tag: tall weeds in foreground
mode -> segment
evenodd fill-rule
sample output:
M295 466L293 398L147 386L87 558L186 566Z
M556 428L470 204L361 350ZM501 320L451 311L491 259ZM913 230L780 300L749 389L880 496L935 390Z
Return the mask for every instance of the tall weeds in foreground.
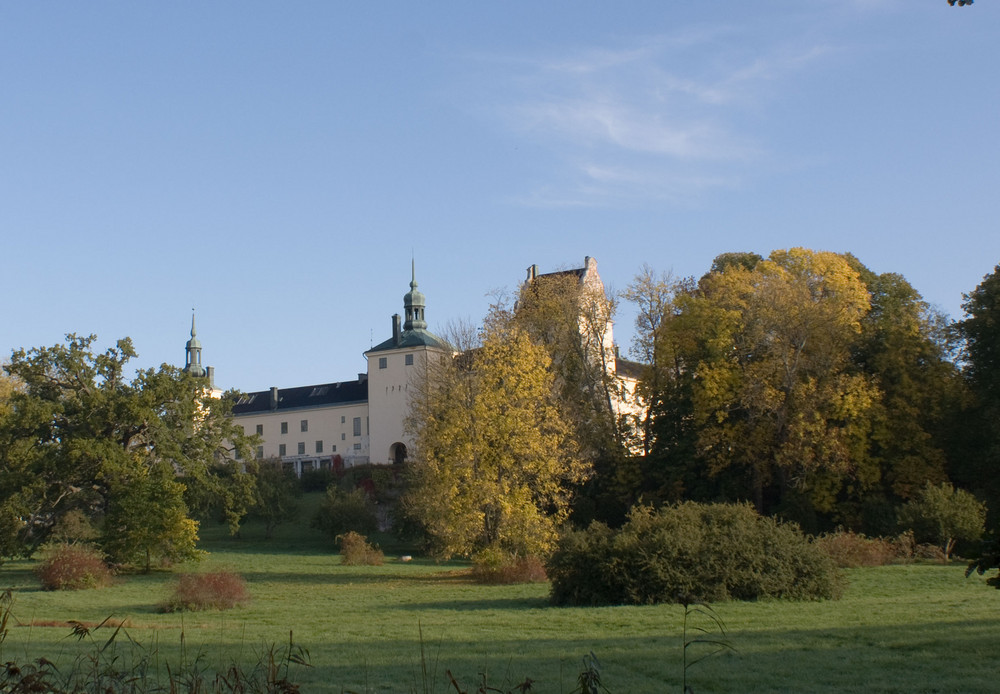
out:
M286 646L279 648L272 644L263 648L254 664L248 667L235 661L224 670L213 672L204 665L204 658L199 654L189 663L185 660L176 670L167 663L165 677L158 667L159 658L156 646L149 647L133 639L121 621L113 621L110 617L93 627L71 621L71 636L89 643L90 649L76 658L68 667L59 668L44 656L26 664L10 660L0 667L0 694L176 694L183 692L202 694L293 694L301 690L293 680L293 666L310 667L308 650L295 643L291 632ZM12 616L13 592L9 589L0 594L0 660L4 660L2 646L8 632L8 623ZM105 638L105 631L112 632Z
M694 600L689 596L678 596L678 600L684 607L682 630L682 694L693 694L693 689L688 683L688 672L695 665L705 659L725 651L737 652L728 640L725 624L708 604ZM699 656L689 655L689 649L702 645L710 646L712 650ZM704 623L707 619L710 629L698 624L688 625L691 620L699 617L703 618ZM689 637L689 630L697 635Z

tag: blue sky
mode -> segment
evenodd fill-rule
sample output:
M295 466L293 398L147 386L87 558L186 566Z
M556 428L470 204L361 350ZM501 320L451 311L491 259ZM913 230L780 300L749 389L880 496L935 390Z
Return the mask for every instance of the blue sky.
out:
M532 262L545 271L580 265L587 254L596 258L606 285L623 290L643 264L679 275L701 275L720 252L794 247L852 252L874 271L902 273L933 305L960 319L962 298L1000 261L1000 79L1000 8L988 0L961 9L941 0L850 0L597 3L575 2L436 3L238 2L105 3L29 2L0 4L0 288L4 297L0 351L58 343L66 332L97 333L101 347L130 335L140 354L137 367L182 362L192 307L197 308L199 338L221 386L252 390L348 379L367 368L361 352L386 338L409 282L412 255L432 330L485 315L492 290L515 288ZM624 305L615 332L624 349L630 340L632 312Z

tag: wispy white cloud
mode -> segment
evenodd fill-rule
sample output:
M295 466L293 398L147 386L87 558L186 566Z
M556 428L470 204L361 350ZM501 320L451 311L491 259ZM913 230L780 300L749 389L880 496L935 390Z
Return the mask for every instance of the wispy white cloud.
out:
M783 44L753 49L734 40L732 28L698 28L672 36L638 38L615 47L601 47L533 60L519 59L510 88L501 90L497 110L513 133L549 150L561 163L556 179L520 199L530 204L577 205L610 204L617 199L671 199L738 184L747 166L767 153L767 143L758 141L746 115L768 108L785 77L803 70L830 50L822 45L793 47Z

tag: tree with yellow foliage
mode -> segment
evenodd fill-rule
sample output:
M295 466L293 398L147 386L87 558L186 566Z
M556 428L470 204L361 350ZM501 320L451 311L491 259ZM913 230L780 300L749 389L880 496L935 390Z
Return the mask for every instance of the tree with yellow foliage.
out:
M766 259L721 257L693 291L677 295L659 330L671 362L659 366L672 372L674 392L685 401L695 457L714 475L726 474L738 483L760 511L773 509L791 488L806 496L816 510L830 510L845 476L864 482L879 473L866 467L865 453L870 410L879 395L869 378L851 368L851 349L861 331L861 321L869 309L869 291L842 255L796 248L774 252Z
M415 433L416 449L410 468L410 486L404 503L408 514L424 527L438 556L474 556L486 550L512 557L545 556L554 548L558 530L568 514L571 488L585 477L589 467L579 460L569 427L556 406L549 354L512 321L508 312L498 311L483 326L481 347L429 366L411 406L411 427Z

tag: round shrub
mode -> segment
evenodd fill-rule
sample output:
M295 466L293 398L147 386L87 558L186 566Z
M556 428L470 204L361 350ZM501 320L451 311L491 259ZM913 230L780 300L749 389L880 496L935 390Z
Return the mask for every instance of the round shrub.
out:
M340 543L341 565L359 565L378 566L384 564L384 553L380 549L369 544L366 537L356 532L351 531L339 536L335 539Z
M47 550L42 561L35 570L44 590L74 590L105 587L111 583L113 575L100 552L88 546L65 543L60 543Z
M769 597L796 599L832 598L839 594L839 571L828 555L810 543L797 526L761 516L749 505L687 503L654 510L645 507L634 509L625 525L616 532L597 522L584 531L567 533L546 568L552 584L551 597L554 604L646 604L668 602L747 600Z
M161 611L166 612L216 610L223 610L245 605L250 602L250 595L244 580L240 575L226 571L181 574L174 585L171 596L160 607Z

